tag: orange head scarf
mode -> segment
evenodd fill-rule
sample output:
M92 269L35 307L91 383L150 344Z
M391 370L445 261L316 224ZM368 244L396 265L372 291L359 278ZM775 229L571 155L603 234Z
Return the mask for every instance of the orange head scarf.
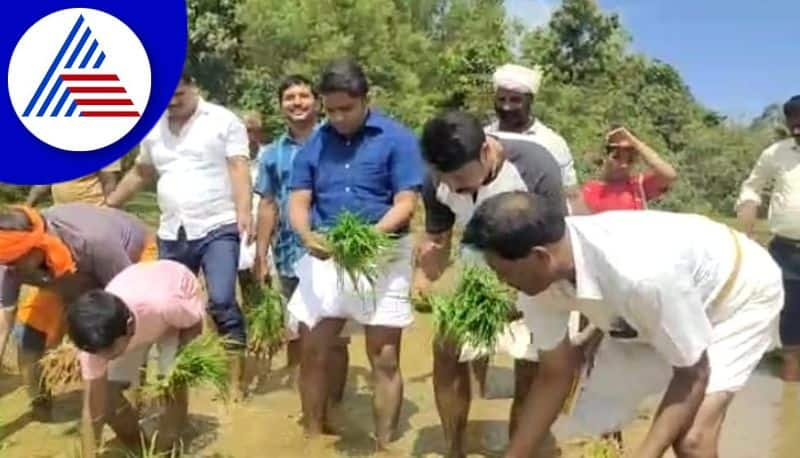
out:
M57 237L47 232L45 228L44 220L38 212L30 207L18 205L9 207L22 211L30 221L33 229L24 231L0 229L0 264L8 264L17 260L35 248L41 249L45 257L45 262L53 276L57 278L68 273L74 273L76 269L75 263L69 248Z

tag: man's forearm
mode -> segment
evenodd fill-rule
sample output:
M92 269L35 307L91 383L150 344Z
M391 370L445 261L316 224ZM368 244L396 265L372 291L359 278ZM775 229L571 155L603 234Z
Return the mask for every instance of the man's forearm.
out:
M26 200L26 205L30 206L34 206L44 195L47 192L51 189L51 185L36 185L31 188Z
M570 392L574 378L581 363L580 349L571 345L566 338L553 353L552 360L557 360L554 365L542 358L539 371L524 402L518 421L517 432L512 438L505 456L509 458L526 458L533 455L557 418Z
M737 212L738 221L742 229L746 234L751 235L757 218L757 211L758 207L756 203L751 201L743 202Z
M277 218L277 206L272 198L262 197L259 203L257 229L256 248L257 246L257 256L264 256L268 251L272 239Z
M234 198L237 214L251 214L252 210L252 201L251 197L252 193L252 188L248 161L244 158L238 158L229 159L229 170Z
M103 424L102 420L92 421L87 413L82 416L81 427L82 457L93 457L97 456L97 448L101 435Z
M636 139L634 143L639 154L647 165L664 180L669 182L674 181L677 177L677 173L671 164L661 158L656 151L640 140Z
M134 166L123 178L115 189L106 198L106 205L113 207L121 207L152 178L142 173L139 166Z
M308 235L311 231L310 202L310 196L307 197L308 191L294 191L289 200L289 214L290 224L297 234L302 238Z
M14 322L16 309L13 307L0 307L0 367L2 367L5 351L11 332Z
M100 171L102 172L98 172L98 178L101 184L103 194L106 199L111 195L116 187L117 183L117 178L115 172L104 172Z
M415 266L412 278L413 280L412 294L423 294L428 291L432 284L442 276L449 263L450 257L450 232L448 231L446 235L438 236L425 235L416 252ZM432 239L428 237L435 237L439 240Z
M375 226L379 231L387 233L393 233L409 225L414 213L416 202L416 196L406 197L401 200L396 201L389 211L387 212Z
M663 398L648 434L635 456L645 458L654 458L661 457L685 429L690 426L704 398L710 372L705 352L699 362L693 367L676 369L671 382Z

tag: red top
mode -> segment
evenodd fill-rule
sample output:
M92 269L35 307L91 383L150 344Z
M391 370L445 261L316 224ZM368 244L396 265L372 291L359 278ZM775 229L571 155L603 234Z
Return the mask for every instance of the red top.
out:
M599 180L592 180L585 183L582 188L582 192L585 203L591 212L595 213L612 210L641 210L646 209L646 203L659 197L669 189L656 174L649 173L632 176L627 181L617 182L606 182Z

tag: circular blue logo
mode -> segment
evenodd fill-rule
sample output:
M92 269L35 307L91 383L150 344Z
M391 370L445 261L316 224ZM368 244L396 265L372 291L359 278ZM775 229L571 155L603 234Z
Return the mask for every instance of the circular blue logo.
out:
M165 110L179 79L186 58L187 34L186 6L184 0L144 0L137 2L87 1L77 6L68 2L30 2L17 5L14 14L0 19L8 91L0 105L6 148L0 172L0 181L15 184L47 184L69 180L90 174L130 152L152 128Z

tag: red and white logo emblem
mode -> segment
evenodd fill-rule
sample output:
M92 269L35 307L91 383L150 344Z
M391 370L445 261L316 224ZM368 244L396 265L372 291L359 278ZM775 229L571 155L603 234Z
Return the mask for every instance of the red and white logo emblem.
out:
M82 8L60 10L43 18L29 28L16 45L9 64L8 87L13 106L20 120L33 135L51 146L70 151L90 151L110 145L126 135L137 123L148 102L151 82L149 59L141 42L129 27L115 17L99 10Z

